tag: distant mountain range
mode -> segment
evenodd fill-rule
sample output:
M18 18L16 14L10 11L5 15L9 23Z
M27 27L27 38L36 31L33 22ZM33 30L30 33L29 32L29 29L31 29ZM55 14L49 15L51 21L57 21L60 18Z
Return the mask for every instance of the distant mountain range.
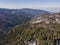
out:
M21 9L6 9L0 8L0 38L7 34L8 31L9 33L9 30L13 27L17 25L19 25L30 20L31 19L35 16L47 14L49 14L49 12L47 11L34 9L27 9L29 8Z
M39 15L49 14L49 12L47 11L34 9L30 9L26 8L22 9L4 9L0 8L0 28L4 29L5 28L9 28L16 25L20 24L29 20L33 17Z

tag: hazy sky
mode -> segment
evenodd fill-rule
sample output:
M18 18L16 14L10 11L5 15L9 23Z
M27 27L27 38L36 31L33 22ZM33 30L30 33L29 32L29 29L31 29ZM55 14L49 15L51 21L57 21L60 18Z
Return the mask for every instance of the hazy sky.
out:
M40 9L46 10L53 11L60 11L59 8L60 10L60 0L0 0L0 8L8 8L13 9L11 8L16 9L25 8L29 8Z

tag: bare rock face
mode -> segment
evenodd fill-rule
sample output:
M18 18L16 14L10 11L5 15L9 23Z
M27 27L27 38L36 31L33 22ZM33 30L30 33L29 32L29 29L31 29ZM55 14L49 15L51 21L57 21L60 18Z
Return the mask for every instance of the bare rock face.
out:
M58 14L59 15L55 14L51 14L47 15L39 16L33 18L31 21L31 24L35 24L43 22L47 24L52 23L60 23L60 15Z

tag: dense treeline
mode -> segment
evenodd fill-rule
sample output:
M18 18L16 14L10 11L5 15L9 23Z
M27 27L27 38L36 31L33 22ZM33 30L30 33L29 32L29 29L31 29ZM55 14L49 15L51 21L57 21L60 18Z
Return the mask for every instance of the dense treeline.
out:
M54 40L54 34L58 35L57 34L59 33L60 34L59 32L60 30L59 26L60 28L60 24L54 23L56 24L49 23L51 24L46 25L48 24L44 24L44 26L38 27L37 23L36 26L32 25L34 26L30 25L28 24L30 23L24 23L26 24L22 24L12 28L11 31L11 33L3 38L3 41L5 41L4 44L15 45L25 45L24 41L28 41L26 42L32 41L36 41L37 45L41 45L48 44L48 45L53 44ZM43 24L38 24L41 25ZM46 26L46 27L45 28L45 26Z

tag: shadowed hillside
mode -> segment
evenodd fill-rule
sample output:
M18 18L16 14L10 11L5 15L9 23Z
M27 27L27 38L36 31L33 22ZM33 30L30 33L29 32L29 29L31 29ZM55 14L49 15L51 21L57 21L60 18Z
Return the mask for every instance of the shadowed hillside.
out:
M9 29L17 25L19 25L26 22L27 21L28 21L33 18L33 17L39 15L37 14L41 15L46 14L49 12L42 10L30 9L25 8L27 9L6 9L0 8L0 37L2 37L6 35L9 31ZM41 12L42 12L42 13L41 14Z

